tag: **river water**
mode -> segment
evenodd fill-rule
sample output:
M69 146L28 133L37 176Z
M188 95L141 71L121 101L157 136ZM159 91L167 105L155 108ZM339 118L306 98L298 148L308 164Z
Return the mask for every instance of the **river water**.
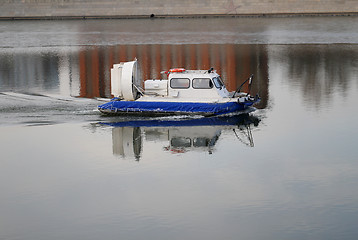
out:
M240 18L44 21L0 21L0 180L0 239L266 239L356 239L358 235L358 189L357 111L358 93L358 17L300 17L296 18ZM138 58L143 79L160 78L160 71L175 67L184 67L188 69L206 69L213 67L221 74L229 90L235 90L252 72L255 76L251 92L260 94L262 100L252 112L223 118L196 118L182 117L148 118L104 117L97 110L97 106L111 96L109 70L113 64Z

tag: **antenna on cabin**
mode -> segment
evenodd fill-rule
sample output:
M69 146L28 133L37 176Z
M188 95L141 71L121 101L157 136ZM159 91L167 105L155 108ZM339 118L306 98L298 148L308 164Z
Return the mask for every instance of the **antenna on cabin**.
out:
M208 73L209 73L213 72L214 68L211 67L208 71Z

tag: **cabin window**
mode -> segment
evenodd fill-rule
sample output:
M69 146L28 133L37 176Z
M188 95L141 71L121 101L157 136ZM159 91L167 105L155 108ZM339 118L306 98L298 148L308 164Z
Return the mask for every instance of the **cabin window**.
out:
M192 84L193 88L198 89L209 89L213 88L213 84L210 78L195 78L192 80Z
M175 137L171 139L171 145L172 147L181 148L191 147L191 140L190 138L180 137Z
M209 138L201 137L196 137L198 138L194 138L193 145L195 147L205 147L209 146L210 140Z
M213 80L214 83L216 88L221 89L224 85L220 77L214 77Z
M172 78L170 81L170 87L174 89L185 89L190 87L190 80L187 78Z

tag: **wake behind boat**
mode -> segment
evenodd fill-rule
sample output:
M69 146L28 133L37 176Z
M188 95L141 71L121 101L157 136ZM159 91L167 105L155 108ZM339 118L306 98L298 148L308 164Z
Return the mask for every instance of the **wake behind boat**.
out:
M161 73L167 75L167 79L151 80L144 81L144 90L140 86L140 82L138 78L137 60L134 61L115 64L111 70L111 92L115 97L109 102L98 106L99 111L105 114L150 116L157 115L194 115L213 116L227 114L245 110L260 100L257 94L254 98L248 93L240 92L241 87L247 82L251 86L253 74L234 92L229 93L220 77L212 68L208 70L187 70L183 68L177 68Z

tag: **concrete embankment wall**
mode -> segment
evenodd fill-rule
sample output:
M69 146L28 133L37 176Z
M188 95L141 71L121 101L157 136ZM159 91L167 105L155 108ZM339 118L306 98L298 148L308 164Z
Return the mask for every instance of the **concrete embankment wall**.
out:
M133 0L129 1L119 0L0 0L0 19L35 18L104 18L123 18L148 17L152 15L156 17L195 16L216 16L275 15L292 15L321 14L346 15L358 13L358 4L357 0L195 0Z

